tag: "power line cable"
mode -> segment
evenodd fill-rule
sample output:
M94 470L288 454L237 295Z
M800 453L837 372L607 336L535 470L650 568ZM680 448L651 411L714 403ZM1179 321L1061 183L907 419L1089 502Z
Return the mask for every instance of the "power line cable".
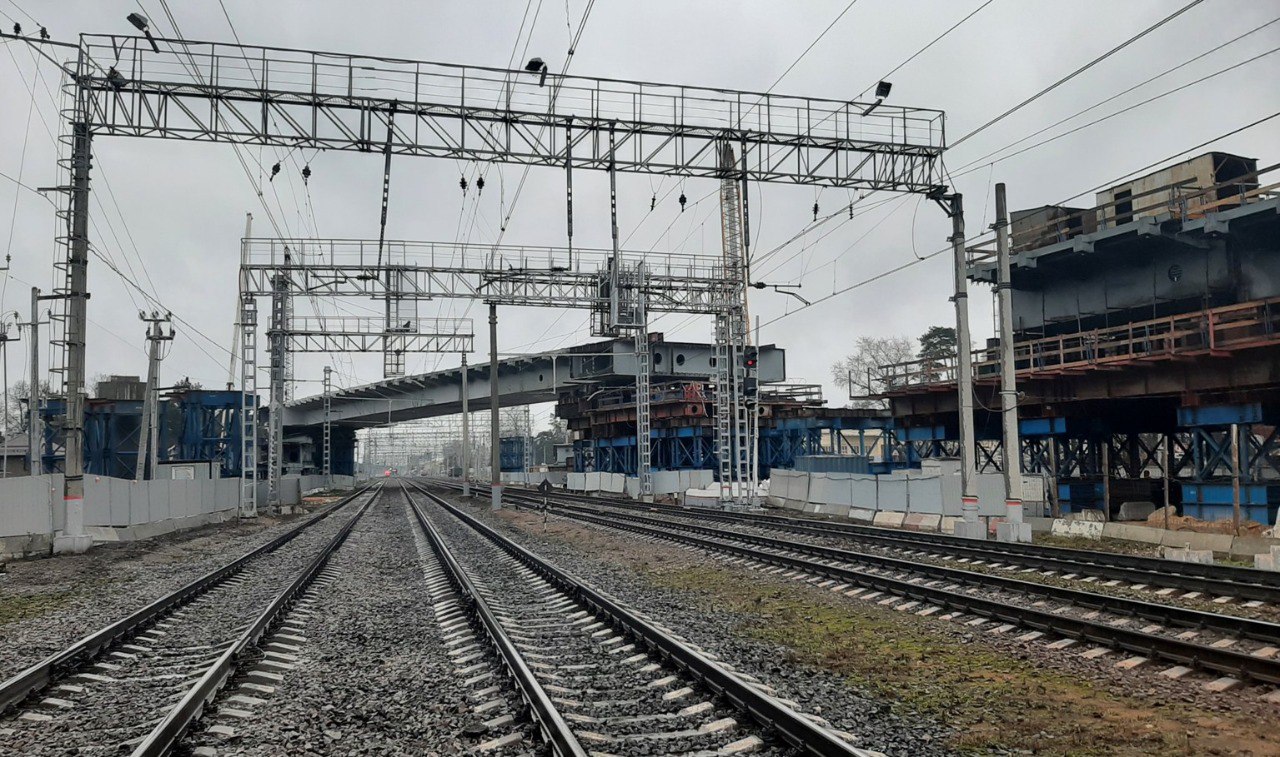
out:
M1058 201L1055 205L1063 205L1074 199L1117 184L1131 177L1148 171L1152 168L1270 121L1280 116L1280 110L1243 126L1236 128L1195 145L1128 172L1116 178ZM833 290L830 295L826 295L796 309L775 317L761 324L762 328L840 295L874 282L950 251L952 247L948 246L842 288ZM965 239L966 242L973 241L986 234L985 230L981 234Z
M993 125L999 122L1108 58L1163 26L1203 2L1203 0L1193 0L1191 2L1088 62L978 127L967 133L951 144L949 148L954 148Z

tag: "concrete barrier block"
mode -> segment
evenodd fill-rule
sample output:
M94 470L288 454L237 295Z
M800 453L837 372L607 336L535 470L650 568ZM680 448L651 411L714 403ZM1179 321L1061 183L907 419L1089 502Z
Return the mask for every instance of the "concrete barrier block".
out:
M863 508L853 507L849 511L848 516L851 520L868 524L873 523L877 511Z
M1194 563L1210 565L1214 563L1212 550L1202 550L1185 548L1171 547L1166 546L1162 548L1163 557L1168 560L1187 563Z
M874 525L882 527L894 528L898 528L902 527L906 514L902 512L882 511L875 514L873 521Z
M939 530L942 518L941 514L919 513L912 513L905 516L903 527L910 530L935 532Z
M1101 539L1104 525L1101 521L1086 521L1077 520L1068 522L1067 535L1085 538L1095 540Z
M1112 522L1103 525L1102 537L1152 544L1161 544L1165 533L1163 529L1120 523Z
M1186 548L1193 550L1206 550L1217 552L1230 553L1234 539L1230 534L1209 534L1190 531L1164 531L1161 544L1165 546Z
M962 520L962 518L958 516L943 516L941 524L941 532L947 534L954 534L957 526Z
M1064 516L1067 521L1072 522L1077 521L1100 522L1104 521L1103 512L1098 509L1086 508L1068 514Z
M1047 517L1028 517L1024 519L1031 527L1033 533L1047 533L1051 531L1052 524L1057 520Z
M1280 571L1280 562L1273 553L1267 553L1263 554L1254 554L1254 565L1255 569L1269 571Z
M782 506L791 510L802 511L807 504L804 500L785 499Z
M1234 538L1232 546L1231 555L1239 557L1250 558L1257 554L1270 554L1273 549L1280 549L1276 539L1260 537L1242 537Z
M1117 520L1122 521L1146 521L1149 516L1154 513L1156 508L1154 503L1143 501L1123 502L1117 512Z

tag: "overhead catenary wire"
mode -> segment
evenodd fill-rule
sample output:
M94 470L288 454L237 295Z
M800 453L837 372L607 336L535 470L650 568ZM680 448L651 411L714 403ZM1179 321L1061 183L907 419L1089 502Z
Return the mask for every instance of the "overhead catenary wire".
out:
M949 146L954 148L1013 114L1115 54L1160 28L1200 4L1204 0L1193 0L1185 5L1100 55L1084 64L978 127L965 134Z
M1086 190L1076 193L1053 204L1063 205L1077 198L1120 183L1126 179L1145 172L1155 167L1280 117L1280 110L1272 114L1226 132L1136 169ZM853 290L882 279L945 253L950 252L952 248L948 246L914 259L870 277L833 290L831 294L823 296L762 323L761 328L765 327ZM986 234L984 232L964 240L968 243Z

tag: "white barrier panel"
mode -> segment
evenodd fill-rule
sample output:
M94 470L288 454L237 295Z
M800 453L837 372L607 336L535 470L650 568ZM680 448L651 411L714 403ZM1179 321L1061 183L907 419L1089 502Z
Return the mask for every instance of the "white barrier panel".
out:
M876 510L878 503L878 476L870 475L853 475L850 481L850 503L853 508Z
M940 475L924 478L908 477L907 486L909 498L909 510L913 513L921 513L942 515L943 509L943 489Z
M800 502L807 502L809 499L809 494L811 487L811 474L804 472L796 472L795 476L789 484L789 490L788 499Z
M617 473L609 473L607 474L601 474L601 490L613 494L620 494L624 493L624 487L625 475Z
M653 472L653 493L656 495L667 495L676 493L683 490L680 487L680 478L679 471L664 470Z
M985 516L1006 516L1005 493L1003 475L998 473L981 473L976 476L976 487L979 498L979 514Z
M770 492L772 496L781 499L786 499L789 495L790 483L794 476L791 471L779 469L771 470L770 479Z
M0 536L22 536L30 534L51 534L54 529L53 493L56 485L58 499L61 503L62 477L57 475L26 476L0 479Z
M586 473L574 472L568 472L567 479L568 489L572 491L585 491Z
M584 485L584 491L592 492L601 491L601 473L597 471L598 472L588 472L585 474Z
M878 511L906 512L908 508L908 481L905 477L887 476L881 476L878 485Z
M962 495L961 478L958 473L944 473L939 476L939 482L941 486L944 516L960 517L962 513ZM944 517L944 530L947 523Z
M847 498L847 492L840 492L839 489L843 488L847 490L848 482L838 474L813 472L809 474L810 480L808 502L819 505L835 504Z

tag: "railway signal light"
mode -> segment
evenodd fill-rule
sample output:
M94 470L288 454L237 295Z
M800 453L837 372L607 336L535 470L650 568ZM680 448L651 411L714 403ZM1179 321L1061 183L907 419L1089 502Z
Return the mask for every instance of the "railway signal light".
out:
M753 370L757 368L758 364L758 348L753 346L748 346L744 348L743 357L743 366L749 370Z

